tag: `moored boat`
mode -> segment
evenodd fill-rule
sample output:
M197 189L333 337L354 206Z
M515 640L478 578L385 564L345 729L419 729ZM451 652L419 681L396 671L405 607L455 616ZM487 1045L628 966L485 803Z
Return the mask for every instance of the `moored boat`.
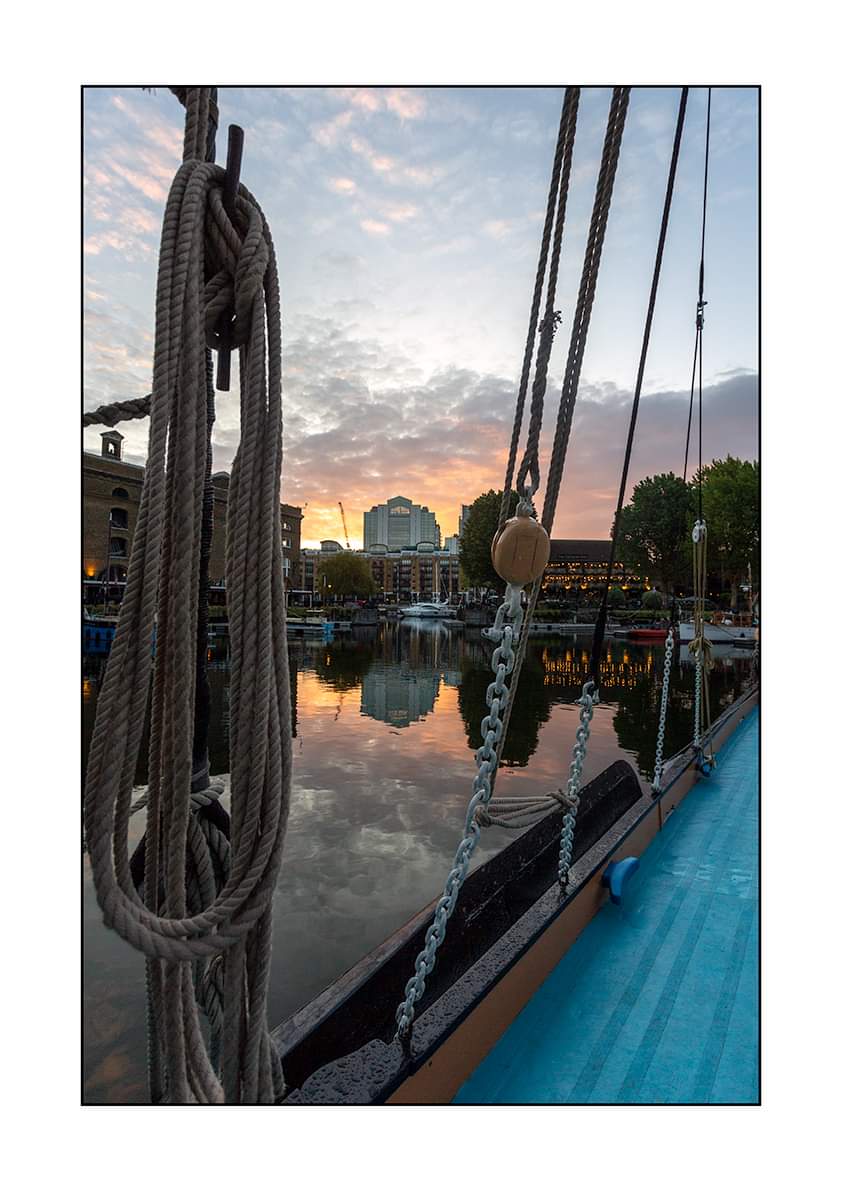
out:
M434 618L441 619L456 619L456 610L446 603L430 602L420 602L409 606L397 609L403 618L411 619L419 618L424 619Z
M627 633L629 640L641 642L654 641L660 642L665 641L669 633L669 628L653 627L631 627Z

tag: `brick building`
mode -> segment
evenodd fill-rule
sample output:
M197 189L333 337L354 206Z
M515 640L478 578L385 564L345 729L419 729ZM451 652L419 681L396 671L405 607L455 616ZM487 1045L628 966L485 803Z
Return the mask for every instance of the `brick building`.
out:
M121 456L123 436L113 429L102 434L102 454L83 453L83 575L86 602L102 603L106 579L109 585L108 596L111 601L118 600L122 593L139 506L144 475L144 467L124 461ZM225 526L227 513L229 473L219 472L212 477L214 485L214 528L209 565L210 584L221 587L224 583ZM301 534L302 513L300 508L281 504L285 576L290 587L300 584Z

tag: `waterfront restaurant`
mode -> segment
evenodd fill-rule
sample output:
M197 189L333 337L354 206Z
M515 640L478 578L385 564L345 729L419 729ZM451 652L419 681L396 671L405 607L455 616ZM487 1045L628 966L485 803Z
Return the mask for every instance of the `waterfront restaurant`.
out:
M611 544L609 540L552 539L550 557L542 584L542 595L545 600L556 600L563 604L589 605L600 601L606 579ZM615 560L612 570L612 586L620 587L629 600L636 600L652 586L649 577L641 573L638 567L628 566Z

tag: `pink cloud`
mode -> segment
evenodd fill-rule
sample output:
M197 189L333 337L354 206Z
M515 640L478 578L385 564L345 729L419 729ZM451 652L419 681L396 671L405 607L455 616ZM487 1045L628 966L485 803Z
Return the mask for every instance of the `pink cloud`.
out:
M330 189L336 193L341 194L350 195L355 193L357 188L354 181L345 177L337 177L329 179L327 184Z
M388 109L403 119L412 119L419 118L426 109L426 102L422 94L418 91L401 88L396 88L387 93L386 102Z
M361 221L360 225L364 230L370 234L382 236L391 234L391 227L386 223L371 219L366 219Z
M337 142L341 133L349 124L355 115L352 109L347 109L339 114L327 123L316 127L313 131L314 139L324 147L333 147Z
M394 222L401 223L413 218L418 215L418 208L410 203L403 203L390 206L383 209L383 213L385 217Z

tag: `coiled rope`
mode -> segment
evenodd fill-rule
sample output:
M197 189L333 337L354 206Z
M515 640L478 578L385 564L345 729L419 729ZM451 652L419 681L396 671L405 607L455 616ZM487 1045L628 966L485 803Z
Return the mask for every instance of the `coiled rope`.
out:
M148 457L125 594L100 696L87 773L84 823L93 876L105 923L148 957L153 1047L159 1057L151 1076L152 1097L174 1103L273 1103L283 1094L282 1076L266 1023L271 937L271 897L277 879L289 805L291 765L291 711L283 593L280 506L282 437L280 304L275 254L268 225L255 198L240 184L233 220L222 206L223 169L204 160L212 109L210 88L187 88L184 162L173 179L164 214L159 263ZM216 345L216 321L229 304L236 310L236 344L240 350L240 444L232 466L226 545L226 581L231 649L230 746L231 770L231 836L228 874L220 891L204 880L199 913L189 907L187 856L192 843L191 789L199 583L208 417L206 344ZM130 869L127 828L150 677L152 686L144 898L137 892ZM220 1071L202 1037L192 960L214 960L212 984L224 990ZM153 625L158 622L154 674L151 656Z

